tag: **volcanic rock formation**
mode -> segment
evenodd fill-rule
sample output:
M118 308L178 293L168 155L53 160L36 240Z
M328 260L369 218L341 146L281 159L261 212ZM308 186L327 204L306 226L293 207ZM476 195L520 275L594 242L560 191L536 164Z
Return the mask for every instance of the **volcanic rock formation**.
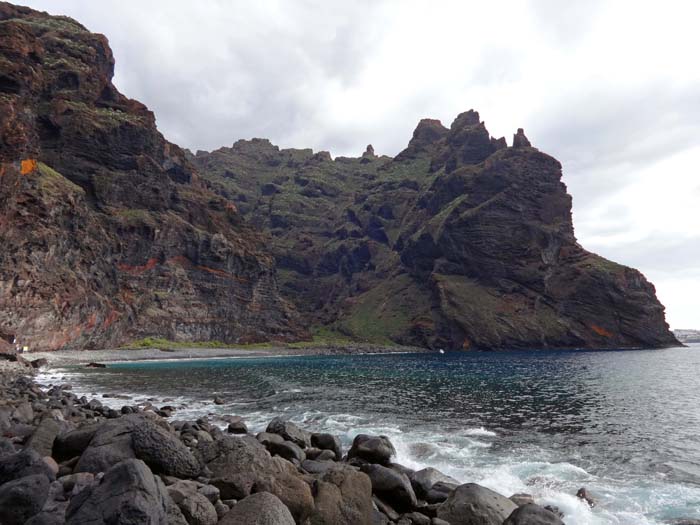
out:
M179 147L166 141L156 128L154 116L142 103L124 97L112 84L114 61L106 37L91 33L71 19L0 3L0 231L0 334L37 349L99 347L119 344L139 337L154 336L185 341L216 340L234 342L297 338L302 332L296 324L294 310L277 292L274 261L264 246L260 235L245 225L234 204L208 190Z
M532 147L520 128L511 146L491 136L475 110L460 114L448 130L437 120L421 120L406 149L393 158L376 155L371 144L360 158L332 158L328 152L277 148L265 139L241 140L229 147L193 155L166 141L156 128L154 116L145 106L120 94L111 82L114 62L105 36L93 34L73 20L0 2L0 319L0 345L9 346L16 335L32 348L78 348L114 345L149 335L177 340L238 342L293 339L307 336L300 326L335 332L363 341L405 343L448 348L559 347L631 347L676 345L653 287L639 272L585 251L575 240L571 217L571 200L561 179L561 166L556 160Z
M571 200L562 181L560 162L534 148L520 128L510 148L504 140L491 137L476 111L461 113L448 130L437 120L421 120L406 149L393 158L375 155L372 147L359 158L335 158L309 150L279 149L264 139L242 141L210 153L198 152L193 161L220 194L233 201L251 223L271 233L284 295L294 301L311 323L361 339L453 348L558 348L581 347L610 348L672 345L677 343L664 320L664 309L657 299L652 285L637 271L585 251L576 241L572 224Z

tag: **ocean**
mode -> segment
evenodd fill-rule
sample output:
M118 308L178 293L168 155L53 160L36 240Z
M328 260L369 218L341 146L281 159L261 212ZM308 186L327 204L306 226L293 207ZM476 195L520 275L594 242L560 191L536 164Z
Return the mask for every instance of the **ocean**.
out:
M477 482L508 496L522 491L534 495L538 503L559 506L568 525L622 524L629 525L662 524L673 518L700 518L700 344L686 348L625 351L520 351L244 358L116 363L105 369L66 368L53 369L38 378L43 384L70 382L75 392L117 407L153 400L158 406L169 405L179 408L172 419L214 418L226 414L243 416L252 432L262 431L274 416L284 416L308 430L338 433L347 447L357 433L387 434L397 449L397 462L414 469L430 465L464 482ZM575 497L576 491L584 485L599 503L592 509ZM130 400L102 398L102 393L130 395ZM223 406L212 403L215 395L225 400Z

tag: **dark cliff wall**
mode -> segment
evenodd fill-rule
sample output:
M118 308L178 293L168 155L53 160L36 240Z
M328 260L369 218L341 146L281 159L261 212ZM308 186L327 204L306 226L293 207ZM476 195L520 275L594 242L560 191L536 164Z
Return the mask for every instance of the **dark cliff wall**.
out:
M234 201L250 221L271 234L284 294L294 301L312 325L331 328L357 338L456 348L560 348L583 347L607 348L676 345L652 285L638 272L585 251L575 240L571 216L571 200L561 179L561 166L556 160L532 147L521 129L514 137L513 147L507 147L505 139L493 139L475 111L459 114L449 130L436 120L421 120L407 148L394 158L376 156L371 146L360 158L336 158L306 150L280 150L265 140L238 141L230 148L198 153L192 159L217 192Z
M0 2L0 205L0 333L18 335L33 348L77 348L116 345L147 335L185 341L218 340L228 343L303 337L294 309L278 292L274 262L260 234L247 226L233 204L207 188L180 148L166 141L156 128L154 116L145 106L120 94L111 83L114 61L105 36L93 34L71 19L53 16Z

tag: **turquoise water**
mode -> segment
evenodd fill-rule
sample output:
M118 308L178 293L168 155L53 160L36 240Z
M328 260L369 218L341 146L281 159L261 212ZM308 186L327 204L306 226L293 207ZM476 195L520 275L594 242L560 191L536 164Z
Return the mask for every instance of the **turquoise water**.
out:
M54 371L44 381L69 380L77 392L129 394L133 400L103 400L118 406L151 400L180 407L174 418L236 414L244 416L253 432L262 430L271 418L280 414L310 429L340 433L346 444L359 432L387 434L397 446L398 462L414 468L431 465L465 482L478 482L507 495L517 492L533 493L540 503L560 506L567 524L658 524L673 518L700 518L700 346L688 348L611 352L570 351L324 356L126 363L95 370L69 369ZM592 511L573 496L580 486L586 486L600 501ZM224 398L226 405L213 405L214 395Z

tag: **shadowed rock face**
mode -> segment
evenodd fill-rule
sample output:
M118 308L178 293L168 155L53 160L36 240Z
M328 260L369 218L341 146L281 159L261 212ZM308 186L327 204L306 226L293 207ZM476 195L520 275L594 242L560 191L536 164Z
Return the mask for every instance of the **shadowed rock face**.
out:
M265 140L240 141L210 153L198 152L193 161L220 194L233 201L252 223L271 234L284 294L296 303L310 323L322 326L365 340L389 341L450 348L608 348L675 345L654 289L639 272L585 251L575 239L571 215L571 199L561 181L561 163L532 147L521 128L515 133L513 147L491 136L474 110L460 114L448 129L436 120L421 120L407 148L394 158L365 154L359 158L331 158L307 150L279 149Z
M234 342L297 338L303 332L297 325L293 307L279 295L274 262L260 235L244 223L234 204L209 190L180 148L166 141L157 130L153 114L141 103L124 97L111 83L114 61L105 36L90 33L77 22L0 2L0 246L0 333L20 336L22 343L37 349L81 348L115 345L148 335L184 341L215 340Z

